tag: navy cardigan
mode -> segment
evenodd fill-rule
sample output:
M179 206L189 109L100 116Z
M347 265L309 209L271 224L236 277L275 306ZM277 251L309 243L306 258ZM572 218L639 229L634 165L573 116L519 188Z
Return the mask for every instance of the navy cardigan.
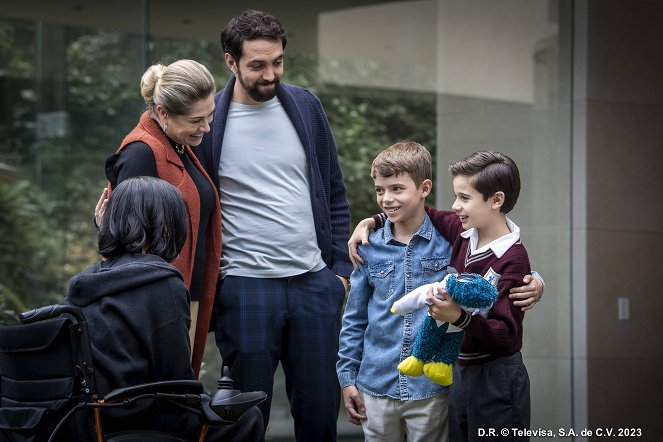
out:
M318 98L307 90L296 86L281 83L277 90L277 95L284 109L291 120L305 150L309 170L310 184L310 194L318 245L325 263L336 275L348 277L352 271L352 266L348 256L347 243L349 236L350 212L335 143L325 112ZM218 171L227 115L236 77L232 76L224 88L216 94L214 118L210 132L205 135L201 144L193 149L210 177L219 189Z

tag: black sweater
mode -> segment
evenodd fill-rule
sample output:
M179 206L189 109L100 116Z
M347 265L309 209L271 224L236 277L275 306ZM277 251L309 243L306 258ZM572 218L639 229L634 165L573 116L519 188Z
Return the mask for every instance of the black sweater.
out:
M81 308L89 324L93 360L95 364L98 393L103 395L115 389L153 381L181 379L193 379L194 375L190 363L190 348L188 330L190 322L188 294L179 271L159 257L151 254L124 254L114 259L97 263L71 278L69 292L65 302Z

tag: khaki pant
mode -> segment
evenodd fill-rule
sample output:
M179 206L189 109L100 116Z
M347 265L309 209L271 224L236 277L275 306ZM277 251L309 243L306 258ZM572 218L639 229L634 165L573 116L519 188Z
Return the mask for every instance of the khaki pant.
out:
M448 399L446 394L426 399L413 401L401 401L384 397L376 397L361 392L365 404L367 420L363 421L362 425L366 441L373 442L443 442L448 440L447 408Z

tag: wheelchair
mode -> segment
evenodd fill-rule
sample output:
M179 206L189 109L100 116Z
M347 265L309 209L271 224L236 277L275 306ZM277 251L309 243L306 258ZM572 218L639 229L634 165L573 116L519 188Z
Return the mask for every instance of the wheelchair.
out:
M236 423L245 411L264 400L267 395L263 392L244 392L234 389L233 381L227 376L228 370L225 366L216 391L207 394L199 381L191 380L164 381L118 389L101 397L96 393L95 370L91 354L87 323L80 309L69 305L51 305L19 314L21 325L9 326L0 325L0 442L42 442L91 440L97 442L172 441L183 442L204 441L210 426ZM154 428L117 430L117 424L109 434L104 431L106 414L117 412L131 414L135 408L147 407L166 408L196 415L200 424L195 438L186 438Z

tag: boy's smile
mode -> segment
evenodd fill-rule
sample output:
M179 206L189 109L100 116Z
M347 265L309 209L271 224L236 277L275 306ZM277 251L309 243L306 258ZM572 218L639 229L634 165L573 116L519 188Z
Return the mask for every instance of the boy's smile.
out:
M426 179L418 188L408 173L400 173L402 174L383 177L378 175L374 177L374 181L376 194L376 199L378 204L394 225L395 229L404 232L408 232L414 234L423 221L424 210L423 210L425 198L430 191L432 183Z
M495 213L492 206L493 202L491 198L484 200L483 195L475 189L471 183L472 176L457 175L453 180L453 187L456 198L452 206L452 210L458 215L464 229L476 228L480 229L490 221Z

